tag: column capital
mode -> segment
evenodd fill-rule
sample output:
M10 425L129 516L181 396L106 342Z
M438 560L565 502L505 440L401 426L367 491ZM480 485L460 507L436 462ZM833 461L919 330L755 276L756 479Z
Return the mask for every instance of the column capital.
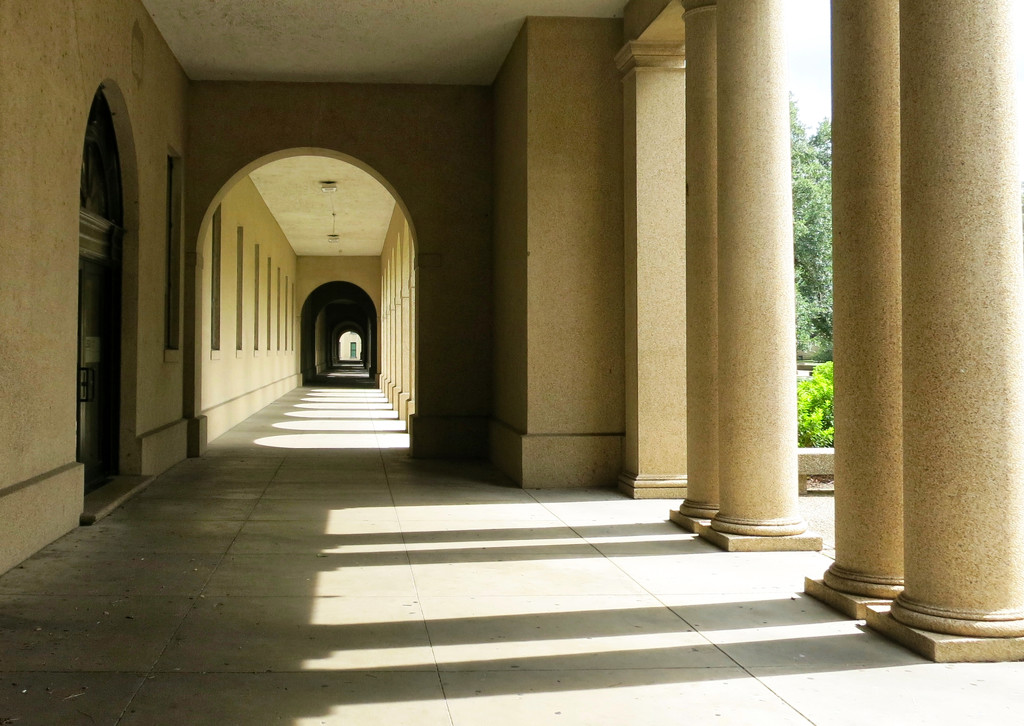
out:
M637 68L658 68L674 70L680 70L685 68L685 48L683 44L675 42L641 41L628 41L616 55L615 60L620 71L625 74Z
M684 8L684 15L687 13L711 9L715 9L717 4L717 0L682 0L682 4Z

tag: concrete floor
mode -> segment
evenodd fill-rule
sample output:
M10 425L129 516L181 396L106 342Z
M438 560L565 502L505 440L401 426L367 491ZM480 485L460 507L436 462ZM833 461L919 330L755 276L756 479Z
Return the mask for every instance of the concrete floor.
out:
M178 464L133 500L93 527L77 529L0 579L0 724L246 725L383 724L395 726L730 724L1020 724L1024 718L1024 664L937 665L929 663L801 595L804 575L819 576L830 560L817 553L725 554L665 521L678 501L631 501L610 490L526 491L512 487L485 465L411 461L406 454L407 436L378 393L300 388L216 440L205 458ZM808 516L821 530L831 528L830 497L808 497Z

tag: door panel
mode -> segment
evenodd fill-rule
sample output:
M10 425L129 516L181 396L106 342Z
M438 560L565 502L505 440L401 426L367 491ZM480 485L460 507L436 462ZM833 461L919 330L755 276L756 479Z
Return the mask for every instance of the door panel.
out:
M113 323L113 276L110 267L87 259L80 259L79 281L78 422L78 460L85 465L86 491L93 488L116 470L116 404L117 343Z

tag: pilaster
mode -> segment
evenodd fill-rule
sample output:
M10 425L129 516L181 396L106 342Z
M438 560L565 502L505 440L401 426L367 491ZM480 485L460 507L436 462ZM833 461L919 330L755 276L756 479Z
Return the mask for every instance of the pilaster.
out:
M685 89L684 50L680 44L630 41L615 58L623 77L624 104L625 344L625 396L626 422L619 490L635 498L682 498L686 492L686 321L685 298L686 267L685 252Z

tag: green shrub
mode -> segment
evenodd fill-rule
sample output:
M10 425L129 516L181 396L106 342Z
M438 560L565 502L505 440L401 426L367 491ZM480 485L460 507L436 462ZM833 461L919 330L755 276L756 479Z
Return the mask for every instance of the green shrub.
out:
M834 447L833 380L833 363L829 362L815 367L810 379L798 383L798 441L800 447Z

